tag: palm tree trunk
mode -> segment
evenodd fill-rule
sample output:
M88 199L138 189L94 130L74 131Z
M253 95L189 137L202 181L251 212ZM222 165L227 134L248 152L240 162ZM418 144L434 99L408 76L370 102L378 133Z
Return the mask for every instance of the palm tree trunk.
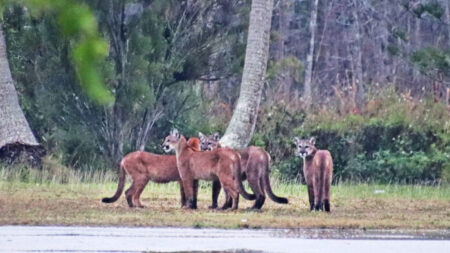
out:
M266 71L269 52L269 48L271 21L273 8L273 0L253 0L251 7L250 18L243 74L241 85L240 95L230 123L223 137L220 142L222 146L237 148L242 148L248 145L253 134L262 93Z
M3 29L0 23L0 157L5 158L16 158L18 153L28 147L38 147L39 144L32 132L21 108L18 99L17 92L14 86L8 62L7 56L5 39L3 33ZM14 155L11 155L11 150L14 149Z

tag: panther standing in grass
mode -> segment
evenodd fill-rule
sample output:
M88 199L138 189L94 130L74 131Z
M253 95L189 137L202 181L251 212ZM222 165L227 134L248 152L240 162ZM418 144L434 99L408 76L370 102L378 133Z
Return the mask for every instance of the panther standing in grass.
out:
M196 198L197 192L193 191L193 183L199 180L220 181L221 187L223 187L226 195L226 200L224 206L220 209L226 209L230 207L226 203L232 203L231 208L234 210L238 208L239 194L248 200L255 200L255 195L247 193L242 185L241 172L240 157L238 153L231 149L219 149L212 151L203 151L201 152L193 150L189 147L185 138L174 128L165 139L163 145L164 151L169 152L173 149L176 154L177 166L184 188L187 204L187 208L196 209L196 203L192 201Z
M296 146L296 154L303 158L303 171L308 191L310 206L310 210L321 210L325 209L325 211L330 212L330 192L333 170L333 162L331 154L328 150L318 150L315 146L315 138L305 139L301 139L295 136L293 140Z
M240 159L243 177L247 179L250 187L257 197L252 209L261 209L266 199L266 193L274 202L282 204L288 204L288 198L279 197L274 194L271 187L269 178L270 168L270 155L262 148L254 146L251 146L237 151L241 157ZM219 132L212 135L206 135L199 133L201 150L215 150L220 148L219 140L220 138ZM212 207L217 206L217 199L221 189L219 181L213 181L212 203Z
M119 179L117 191L112 198L103 198L101 202L108 203L115 202L121 195L125 184L126 174L130 176L132 180L132 184L125 194L129 207L144 207L140 201L140 197L145 187L150 180L157 183L166 183L174 181L178 181L180 185L181 204L183 208L186 204L186 196L177 167L177 161L175 155L162 155L141 151L137 151L127 154L121 161L119 171ZM187 144L188 148L195 150L200 150L200 141L196 138L190 138ZM194 186L195 197L198 189L198 181L194 181ZM193 200L196 205L196 198Z

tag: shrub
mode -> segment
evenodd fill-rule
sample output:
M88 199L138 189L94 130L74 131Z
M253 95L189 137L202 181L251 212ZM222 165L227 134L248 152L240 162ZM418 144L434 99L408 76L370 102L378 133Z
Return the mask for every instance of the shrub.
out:
M334 162L334 179L348 181L391 183L418 183L433 184L441 182L448 183L450 179L450 121L449 113L444 105L426 100L406 103L402 98L394 93L380 95L381 109L371 113L339 115L334 109L326 108L307 115L300 113L305 118L296 126L292 130L288 124L282 127L291 131L285 135L277 135L276 129L270 128L263 128L256 136L255 140L277 138L266 146L270 154L285 154L275 158L274 170L283 178L295 179L301 171L301 159L293 158L292 136L306 137L313 136L317 139L316 147L323 149L328 149L332 154Z

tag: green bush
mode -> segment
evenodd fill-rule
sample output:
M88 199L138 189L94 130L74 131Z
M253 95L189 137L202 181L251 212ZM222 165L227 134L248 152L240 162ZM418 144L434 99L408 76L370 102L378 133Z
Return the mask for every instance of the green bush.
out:
M271 154L276 154L274 168L277 174L283 178L295 179L301 173L302 164L301 159L294 158L293 147L291 140L293 136L307 137L314 136L317 140L316 146L321 149L327 149L331 152L334 162L334 181L378 182L383 183L423 183L427 184L446 183L450 182L450 125L449 114L444 105L427 101L417 101L412 104L405 103L397 94L387 94L382 100L383 108L375 114L345 115L340 115L332 109L322 109L314 113L309 114L286 135L278 135L276 129L262 127L254 139L256 143L265 138L277 137L266 147ZM284 130L290 128L289 124L283 126Z

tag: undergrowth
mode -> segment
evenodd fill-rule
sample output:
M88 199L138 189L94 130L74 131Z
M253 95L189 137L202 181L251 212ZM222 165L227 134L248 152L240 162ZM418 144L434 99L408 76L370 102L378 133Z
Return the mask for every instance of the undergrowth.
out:
M450 180L450 110L444 103L435 103L430 99L416 100L409 95L399 94L392 90L388 89L381 94L368 100L366 105L358 110L347 113L343 113L335 108L328 106L320 107L308 113L301 111L290 111L288 107L282 107L274 105L269 108L264 108L264 113L261 117L263 128L259 128L253 139L252 144L265 147L274 159L274 171L280 177L290 179L302 178L302 161L294 155L293 136L305 137L316 136L318 149L329 149L334 159L334 181L368 182L375 183L428 184L432 185L441 184L448 184Z

